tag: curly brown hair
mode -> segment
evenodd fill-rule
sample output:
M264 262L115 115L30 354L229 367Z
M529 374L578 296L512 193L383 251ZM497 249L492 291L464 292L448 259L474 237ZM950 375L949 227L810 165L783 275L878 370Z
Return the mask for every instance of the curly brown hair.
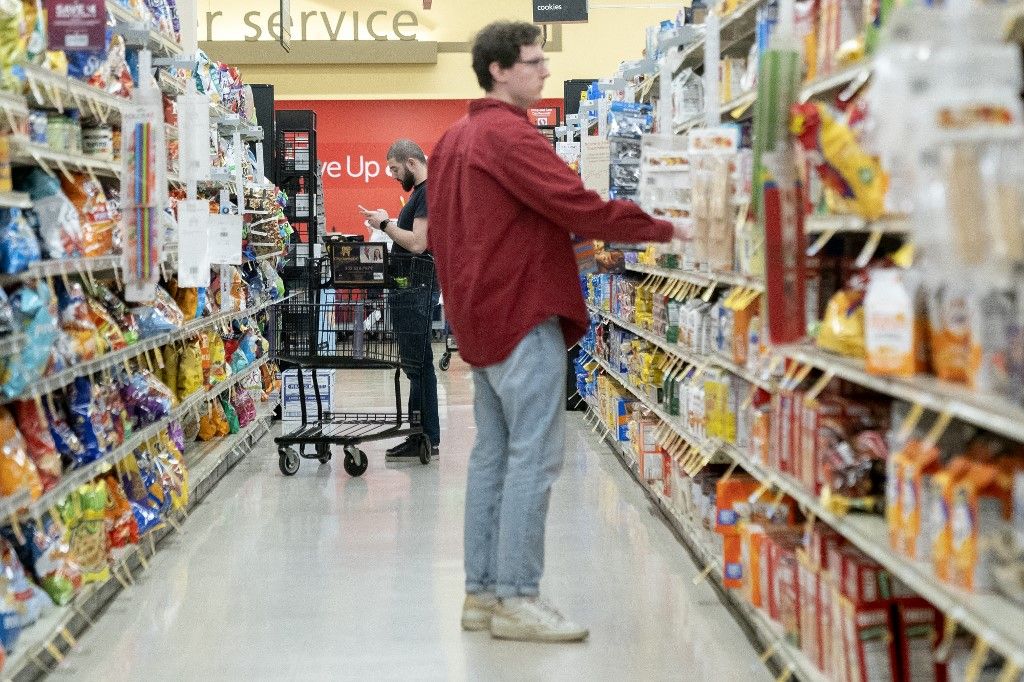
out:
M497 62L504 68L511 68L519 58L521 47L539 44L542 34L540 27L526 22L499 21L490 24L482 29L476 36L472 49L472 65L480 86L488 93L494 88L494 81L489 69L491 63Z

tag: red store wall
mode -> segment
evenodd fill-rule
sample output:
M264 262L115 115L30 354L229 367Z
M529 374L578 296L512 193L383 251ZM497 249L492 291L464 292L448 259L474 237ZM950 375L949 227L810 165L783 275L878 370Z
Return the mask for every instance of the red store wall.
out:
M468 104L467 100L311 100L307 101L290 100L276 102L276 109L298 109L315 111L317 118L317 155L323 171L327 231L361 235L367 232L357 208L360 204L368 208L383 208L396 217L401 207L400 198L405 194L399 184L387 174L385 155L392 142L399 137L408 137L420 144L428 155L447 128L464 115ZM544 100L537 107L562 107L561 100Z

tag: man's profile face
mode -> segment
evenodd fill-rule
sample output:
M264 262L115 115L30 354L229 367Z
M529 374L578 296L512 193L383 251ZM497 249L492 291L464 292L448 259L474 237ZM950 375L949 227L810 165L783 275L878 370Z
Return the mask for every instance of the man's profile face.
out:
M415 180L411 171L408 167L408 162L401 163L394 159L388 159L387 164L392 175L402 186L405 191L411 191L415 185Z

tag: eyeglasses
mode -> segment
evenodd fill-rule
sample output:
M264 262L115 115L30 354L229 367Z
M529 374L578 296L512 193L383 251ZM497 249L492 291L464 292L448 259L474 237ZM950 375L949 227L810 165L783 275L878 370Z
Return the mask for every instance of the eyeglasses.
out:
M545 57L542 57L529 60L519 60L515 63L518 63L533 67L545 66L545 67L549 66L550 62L550 58Z

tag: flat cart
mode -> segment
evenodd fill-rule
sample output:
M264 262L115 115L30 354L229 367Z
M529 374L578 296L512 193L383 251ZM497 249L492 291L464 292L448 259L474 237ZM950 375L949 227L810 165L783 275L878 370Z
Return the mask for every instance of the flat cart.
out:
M333 445L343 447L345 472L359 477L369 468L366 454L359 444L405 436L416 436L420 463L429 464L432 444L422 428L420 413L403 409L401 371L422 369L430 341L434 267L431 257L391 254L385 244L352 241L332 235L325 238L326 257L306 260L310 270L304 295L282 304L275 311L277 318L274 353L282 370L295 369L302 422L293 430L275 439L278 449L280 471L288 477L297 473L302 458L331 461ZM335 411L333 405L323 406L316 369L352 370L391 370L394 374L394 410ZM313 404L307 405L305 373L312 374Z

